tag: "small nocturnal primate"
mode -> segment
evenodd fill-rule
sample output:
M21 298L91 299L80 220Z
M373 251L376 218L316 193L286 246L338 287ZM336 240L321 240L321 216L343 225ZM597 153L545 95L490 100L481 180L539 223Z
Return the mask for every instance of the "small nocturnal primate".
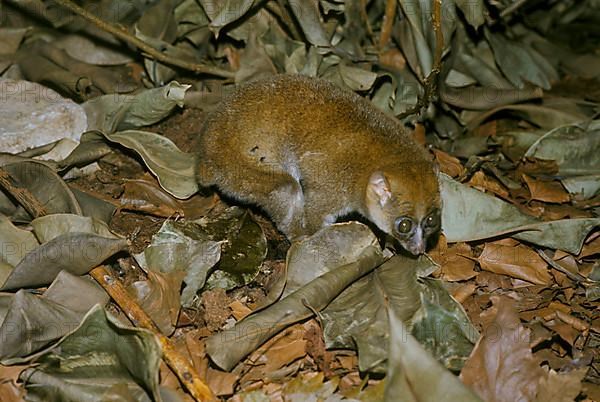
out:
M392 235L410 253L417 255L426 252L427 240L440 230L440 193L432 159L426 150L412 139L398 121L375 108L369 101L352 92L343 90L324 80L294 75L278 75L243 85L224 101L219 108L208 117L199 140L197 176L200 185L206 187L215 186L224 194L238 200L257 205L266 211L280 230L292 241L310 234L352 212L358 212L386 233Z

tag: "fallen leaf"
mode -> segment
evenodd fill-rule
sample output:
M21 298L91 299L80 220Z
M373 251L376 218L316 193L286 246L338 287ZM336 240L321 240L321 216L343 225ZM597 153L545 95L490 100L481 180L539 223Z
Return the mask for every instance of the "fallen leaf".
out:
M563 187L558 181L551 181L551 182L536 180L529 176L524 174L523 178L529 189L531 194L531 199L547 202L559 203L563 203L571 201L569 195Z
M457 177L461 175L465 170L459 159L444 152L436 149L433 150L436 160L440 166L440 171L452 177Z
M252 310L238 300L234 300L228 307L230 308L235 319L239 321L252 312Z
M183 210L177 199L173 197L161 188L146 180L126 180L123 186L124 191L120 199L120 209L125 210L138 211L161 217L184 216Z
M486 243L483 252L477 259L482 269L520 279L536 284L545 285L552 283L552 278L548 270L546 262L535 252L527 247L520 245L514 247L493 243Z
M382 66L399 71L403 70L406 64L406 60L403 55L402 52L395 48L391 48L386 50L379 54L379 62Z
M495 194L503 198L509 198L509 193L507 189L497 181L495 179L491 178L481 171L477 171L471 178L468 183L472 187Z
M415 402L432 402L444 400L450 401L477 402L479 398L431 355L423 347L410 333L403 323L395 314L393 310L388 309L390 330L389 351L384 402L408 401Z
M539 391L535 400L535 402L570 402L574 401L582 390L582 382L588 370L588 367L582 367L569 372L558 373L555 371L550 369L546 376L545 376L540 380Z
M307 342L304 338L305 329L300 323L287 329L282 333L267 342L249 356L248 360L251 364L254 367L244 375L240 382L245 383L251 381L262 380L269 374L284 366L289 364L306 355L306 348Z
M461 372L460 377L464 383L471 387L485 402L497 402L534 401L538 390L538 385L544 376L544 371L540 368L539 363L533 356L529 345L530 331L521 325L513 302L509 299L492 296L494 305L489 312L493 316L485 328L472 353Z
M171 335L175 329L180 308L180 289L185 273L181 271L175 271L166 273L153 271L148 271L148 276L147 280L141 280L132 283L127 289L135 298L144 310L157 325L162 333L167 336Z
M37 366L24 371L20 378L28 392L28 398L35 400L82 400L81 395L87 395L88 400L133 400L134 394L155 400L159 399L158 382L158 371L162 353L160 343L150 331L122 324L96 304L87 314L77 328L64 337L55 345L39 353L36 357ZM58 360L64 364L57 365Z
M221 396L230 395L234 393L234 386L237 382L239 378L239 375L234 373L230 373L209 368L207 374L207 385L216 396Z
M475 261L471 259L472 255L471 248L468 244L461 242L454 246L449 248L445 256L445 261L441 263L441 278L450 282L467 280L474 277L479 273L475 271Z

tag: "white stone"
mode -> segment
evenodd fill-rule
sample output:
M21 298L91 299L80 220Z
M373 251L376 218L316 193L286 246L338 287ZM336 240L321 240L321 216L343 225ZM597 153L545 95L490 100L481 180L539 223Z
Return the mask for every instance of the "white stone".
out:
M79 141L81 135L87 128L87 117L82 107L71 100L63 97L53 90L36 83L27 81L17 81L5 79L0 79L0 152L18 153L27 149L47 144L64 138L68 138Z

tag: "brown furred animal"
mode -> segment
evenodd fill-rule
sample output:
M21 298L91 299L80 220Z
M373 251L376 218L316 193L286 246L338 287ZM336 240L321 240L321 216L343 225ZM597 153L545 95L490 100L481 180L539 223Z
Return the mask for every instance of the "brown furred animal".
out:
M223 193L236 199L262 207L286 236L293 240L312 233L351 212L358 212L382 230L396 238L404 248L414 254L425 252L428 239L440 230L440 199L438 182L431 157L423 147L415 142L398 121L375 108L368 100L324 80L294 75L278 75L240 86L207 120L199 140L197 175L200 185L206 187L215 186Z

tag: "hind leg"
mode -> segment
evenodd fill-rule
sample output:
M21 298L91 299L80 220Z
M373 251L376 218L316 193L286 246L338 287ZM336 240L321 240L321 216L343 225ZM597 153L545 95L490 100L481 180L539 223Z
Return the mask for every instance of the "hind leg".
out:
M268 213L278 228L282 232L292 241L306 234L304 211L304 195L300 184L289 174L279 167L266 165L257 167L253 164L245 164L240 161L237 166L230 165L225 168L220 168L214 165L200 164L198 171L198 178L201 185L216 185L219 190L225 194L239 200L260 206Z

